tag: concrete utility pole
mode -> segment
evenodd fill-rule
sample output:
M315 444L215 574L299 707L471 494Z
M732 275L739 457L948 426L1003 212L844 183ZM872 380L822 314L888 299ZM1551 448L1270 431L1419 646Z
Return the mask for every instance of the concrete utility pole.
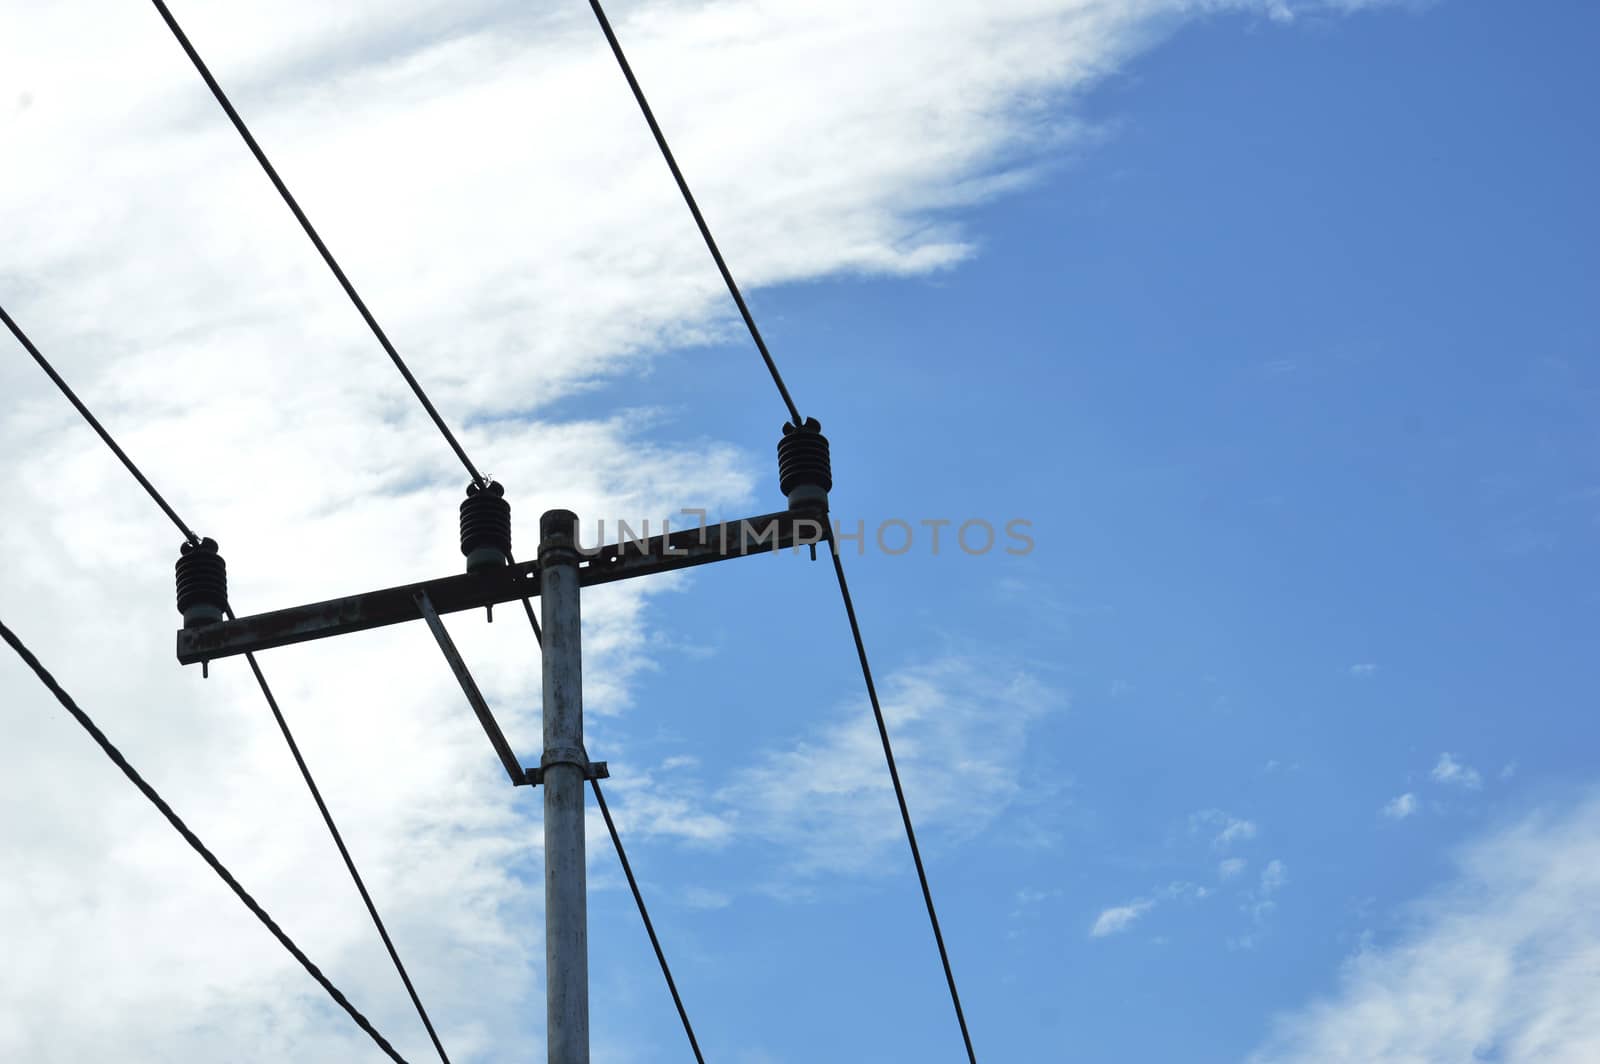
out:
M178 582L185 627L177 632L178 661L189 664L420 619L427 624L514 786L544 785L547 1025L548 1064L588 1064L590 1058L585 847L585 782L610 775L604 762L589 762L583 741L580 588L739 557L812 547L826 539L831 478L827 443L814 419L801 426L786 425L779 451L780 486L789 504L785 511L580 550L575 513L554 509L541 516L537 563L512 563L510 513L498 483L473 484L462 507L462 549L468 573L220 622L227 601L223 563L214 549L187 552L179 563ZM524 767L510 746L443 624L440 615L540 597L541 601L544 753L537 768Z
M581 628L576 514L555 509L541 516L538 554L543 634L543 754L546 933L547 994L547 1039L549 1064L589 1064L589 1031L585 845L585 781L590 767L583 743Z

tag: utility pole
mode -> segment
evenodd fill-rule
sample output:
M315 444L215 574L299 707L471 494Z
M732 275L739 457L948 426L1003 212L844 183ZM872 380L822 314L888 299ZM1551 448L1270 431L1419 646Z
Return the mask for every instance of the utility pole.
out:
M510 513L498 483L473 484L461 509L461 547L469 572L226 621L226 569L211 540L181 556L177 568L179 603L186 625L177 632L177 660L191 664L420 619L426 622L514 786L544 786L547 1064L590 1064L585 846L585 782L610 776L606 762L589 762L583 739L580 592L585 587L751 555L815 546L828 540L828 492L832 486L828 443L814 418L801 425L786 424L778 449L780 485L788 504L784 511L591 548L580 547L577 514L557 508L541 516L537 562L512 563ZM440 615L540 597L542 621L543 753L538 767L527 767L516 757L444 626Z
M585 846L585 780L590 768L583 742L580 593L578 580L577 515L567 510L552 510L541 516L538 561L541 581L543 712L544 847L547 995L547 1039L549 1064L589 1064L588 969Z

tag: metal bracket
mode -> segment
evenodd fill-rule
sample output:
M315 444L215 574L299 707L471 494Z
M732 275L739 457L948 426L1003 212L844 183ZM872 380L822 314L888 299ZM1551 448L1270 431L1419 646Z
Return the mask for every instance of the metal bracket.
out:
M608 764L604 761L579 763L567 761L563 759L551 762L553 764L575 764L584 770L584 780L610 779ZM524 775L524 784L531 786L536 786L542 783L546 771L545 767L527 767L522 770Z

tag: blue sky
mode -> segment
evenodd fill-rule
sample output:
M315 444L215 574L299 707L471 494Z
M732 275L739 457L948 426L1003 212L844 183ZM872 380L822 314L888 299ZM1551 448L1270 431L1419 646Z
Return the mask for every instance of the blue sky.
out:
M833 440L835 515L853 521L1031 521L1031 554L914 549L846 558L980 1058L1060 1062L1591 1060L1600 830L1594 769L1597 332L1593 8L1578 4L1138 4L1094 2L1006 6L991 26L970 6L885 7L863 31L845 5L802 15L761 4L625 6L618 23L797 398ZM733 516L778 508L774 447L784 412L676 206L668 178L582 21L474 5L459 21L420 1L291 34L256 8L191 16L267 143L483 465L507 479L525 554L540 508L653 519L681 504ZM397 384L152 26L108 17L99 46L153 56L92 75L148 97L96 167L81 152L108 113L19 61L12 134L35 161L0 203L16 251L0 259L0 297L228 555L236 590L261 609L453 571L454 472ZM589 751L611 762L613 803L708 1060L956 1061L961 1049L828 566L790 557L737 562L590 600ZM11 526L0 610L198 821L417 1060L425 1047L237 669L202 684L170 662L170 536L25 367L4 359ZM67 1061L105 1032L52 1017L75 986L99 995L134 1059L210 1059L243 1043L264 1059L362 1059L341 1023L161 835L7 663L7 860L26 870L0 896L0 920L18 942L0 1051ZM394 631L271 656L296 724L457 1058L517 1061L542 1040L536 810L496 782L497 767L420 632ZM676 1062L689 1054L621 877L593 824L591 939L597 1061ZM522 631L463 617L450 622L525 760L535 756L537 677ZM100 540L65 572L49 548L91 506ZM118 874L65 901L59 886L108 861ZM806 86L815 36L847 58ZM64 49L72 34L40 16L29 49ZM70 664L89 643L133 679ZM103 590L119 608L86 621L73 604ZM967 65L947 58L965 33L990 51ZM719 77L776 71L741 99ZM91 944L109 933L126 946L100 968ZM894 39L883 74L862 58Z
M980 1048L993 1057L1082 1061L1239 1059L1262 1040L1270 1016L1333 989L1342 957L1400 932L1404 904L1451 875L1453 847L1537 803L1570 801L1591 784L1595 497L1594 255L1596 145L1584 113L1595 88L1582 54L1594 12L1561 4L1537 17L1501 4L1447 3L1421 11L1277 28L1223 19L1189 28L1065 111L1096 123L1104 139L1044 167L1036 184L967 215L981 252L953 270L916 282L847 279L760 293L755 303L803 406L834 435L837 510L874 517L1029 517L1039 533L1032 557L873 556L853 567L878 666L978 653L1039 676L1053 694L1015 769L1023 794L970 842L935 846L934 875ZM836 889L797 919L735 919L736 934L795 961L744 996L749 968L707 960L701 1000L729 1001L752 1038L798 1012L814 1053L853 1059L942 1059L954 1045L908 862L867 891ZM668 661L651 685L653 708L718 706L709 757L738 761L743 736L792 729L809 711L855 697L842 618L820 570L758 629L727 622L762 608L770 587L710 573L673 605L674 626L718 632L719 654L703 662ZM640 388L690 430L708 417L762 441L777 407L739 340L663 364ZM1089 939L1097 913L1181 880L1215 891L1207 899L1163 901L1122 935ZM1188 820L1211 808L1258 825L1253 840L1222 850ZM1269 914L1247 913L1269 860L1290 870ZM1437 783L1429 775L1445 752L1479 770L1481 788ZM710 951L728 932L725 909L682 930ZM1388 800L1411 793L1418 812L1399 823L1379 815ZM1250 862L1232 881L1217 881L1226 856Z

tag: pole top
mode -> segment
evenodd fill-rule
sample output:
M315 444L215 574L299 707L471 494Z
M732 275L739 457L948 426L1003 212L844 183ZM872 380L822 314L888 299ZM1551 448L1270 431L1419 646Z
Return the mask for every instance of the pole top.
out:
M578 516L572 511L564 509L552 509L542 514L540 520L540 536L542 540L557 536L576 537L578 520Z
M540 517L540 537L538 555L541 565L551 562L576 562L578 558L578 517L573 511L562 509L545 511Z

